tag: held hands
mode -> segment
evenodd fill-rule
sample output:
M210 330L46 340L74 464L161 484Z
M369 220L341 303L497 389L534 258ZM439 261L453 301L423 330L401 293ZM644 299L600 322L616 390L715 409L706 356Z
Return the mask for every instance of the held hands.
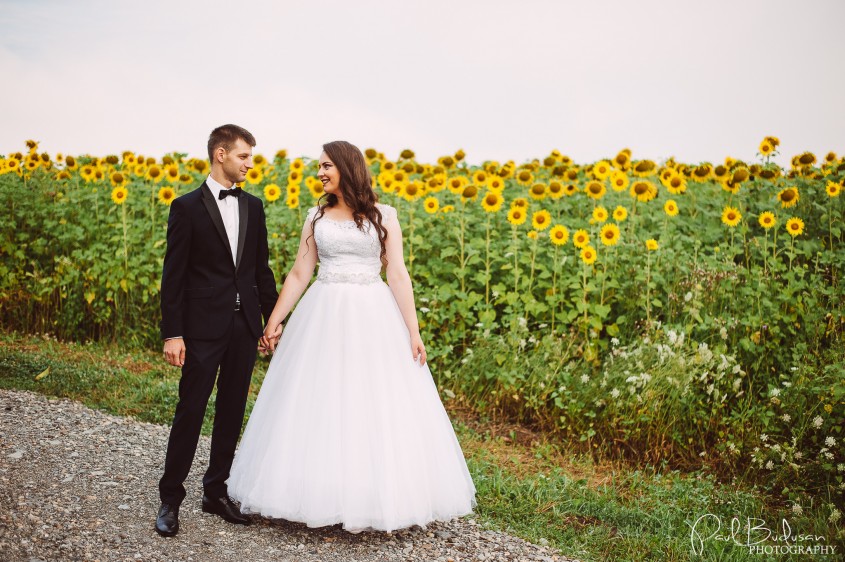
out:
M259 339L259 349L264 355L274 352L276 346L281 336L283 328L282 323L277 323L274 328L270 323L265 328L263 336Z
M427 356L426 351L419 333L412 336L410 341L413 359L421 365L425 365Z
M183 338L175 338L164 341L164 355L165 359L170 365L180 367L184 366L186 349Z

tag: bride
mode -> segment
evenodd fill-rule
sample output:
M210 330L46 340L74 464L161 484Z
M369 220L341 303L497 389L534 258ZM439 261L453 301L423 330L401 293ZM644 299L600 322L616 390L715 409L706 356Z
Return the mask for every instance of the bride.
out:
M401 231L394 207L377 203L369 171L361 151L349 143L336 140L323 146L318 175L326 190L320 205L311 209L303 227L299 251L260 341L264 347L275 351L243 436L228 482L229 492L244 512L306 523L310 528L340 523L354 533L366 529L388 531L468 514L476 504L475 489L462 453L426 363L426 351L420 336L410 277L404 264ZM282 331L282 323L306 288L319 261L317 280L307 291ZM384 265L388 285L380 278Z

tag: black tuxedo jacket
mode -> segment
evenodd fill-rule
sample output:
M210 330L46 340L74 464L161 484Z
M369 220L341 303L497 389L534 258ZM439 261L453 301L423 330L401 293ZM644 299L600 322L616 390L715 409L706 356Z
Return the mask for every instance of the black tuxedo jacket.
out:
M236 294L240 294L241 306L249 327L256 339L263 335L262 315L266 323L278 296L274 276L268 264L269 257L265 216L261 200L245 192L238 198L239 214L239 229L236 260L234 262L220 211L209 188L204 181L199 188L176 199L171 203L167 233L167 248L164 261L161 285L161 335L163 339L177 337L211 340L221 337L228 328L235 308Z

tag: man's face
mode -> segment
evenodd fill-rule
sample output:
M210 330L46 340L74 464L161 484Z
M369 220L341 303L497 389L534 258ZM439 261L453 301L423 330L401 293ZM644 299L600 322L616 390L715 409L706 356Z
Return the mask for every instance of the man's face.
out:
M222 157L221 167L225 178L233 183L238 183L243 182L246 178L247 172L253 167L252 152L252 147L242 139L237 139L231 150L227 151L220 147L217 152L218 160Z

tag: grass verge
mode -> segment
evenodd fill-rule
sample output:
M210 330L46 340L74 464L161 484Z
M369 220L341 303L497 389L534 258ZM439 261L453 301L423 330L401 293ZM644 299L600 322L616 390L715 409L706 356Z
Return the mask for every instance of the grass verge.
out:
M488 527L503 530L537 543L547 543L558 548L567 556L587 561L794 560L807 558L799 553L755 552L743 544L759 541L762 547L828 545L837 547L832 555L813 555L814 560L838 560L843 552L842 537L835 537L826 521L811 518L768 505L765 497L748 485L725 485L702 473L662 472L649 468L600 463L567 455L563 446L524 428L480 421L469 414L453 408L446 402L478 491L477 519ZM0 388L26 390L77 400L93 408L154 423L169 424L176 404L179 371L164 364L158 352L122 349L100 344L64 343L42 337L0 334ZM258 360L247 408L250 412L268 361ZM209 434L214 410L210 405L202 432ZM692 541L692 524L703 517L696 527L702 542ZM783 519L790 525L790 538L783 541ZM824 539L797 541L798 535L818 535ZM738 517L739 531L731 535L731 518ZM703 549L703 555L693 554L693 547Z

